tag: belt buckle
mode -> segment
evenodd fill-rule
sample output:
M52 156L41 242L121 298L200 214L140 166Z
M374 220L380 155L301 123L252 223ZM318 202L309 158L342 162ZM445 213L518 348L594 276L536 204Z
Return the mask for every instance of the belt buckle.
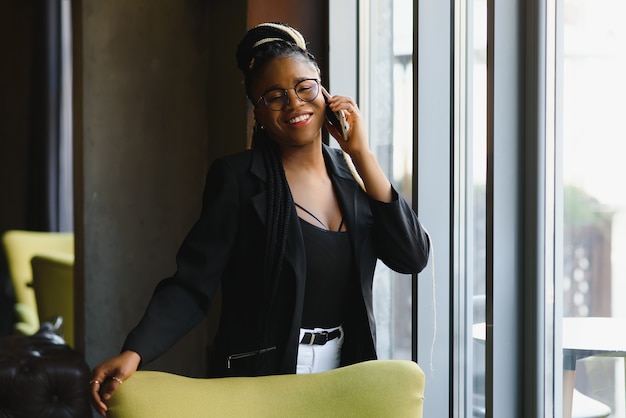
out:
M328 341L329 332L327 331L323 331L315 333L313 331L310 335L310 340L308 344L309 345L325 345ZM316 337L319 336L323 338L323 340L319 342L316 342Z

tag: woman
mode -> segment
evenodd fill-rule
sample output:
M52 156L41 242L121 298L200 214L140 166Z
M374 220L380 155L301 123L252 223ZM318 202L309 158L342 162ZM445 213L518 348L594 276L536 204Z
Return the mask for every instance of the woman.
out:
M376 358L372 297L372 281L377 258L399 273L417 273L427 265L430 247L428 237L409 205L396 193L368 147L364 124L357 105L350 97L336 96L327 99L330 110L342 112L349 125L347 140L338 139L341 150L330 148L322 143L322 130L325 125L336 138L342 138L339 131L325 120L326 106L319 68L299 32L285 24L269 23L253 27L239 44L236 61L245 78L246 93L254 107L255 125L251 150L216 160L208 172L201 215L178 250L176 275L159 282L143 318L126 339L121 354L95 367L91 383L94 408L105 416L107 399L139 366L157 358L204 318L219 285L222 293L222 308L211 369L214 376L242 376L317 372ZM348 155L354 166L352 172L343 152Z

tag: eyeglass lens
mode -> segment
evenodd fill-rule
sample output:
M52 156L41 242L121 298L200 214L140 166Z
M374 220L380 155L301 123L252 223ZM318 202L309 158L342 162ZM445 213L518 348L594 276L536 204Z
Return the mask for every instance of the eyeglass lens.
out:
M309 102L314 100L319 93L319 82L315 79L305 79L296 84L293 89L297 97L304 102ZM287 105L289 103L288 90L284 89L274 89L266 93L262 98L265 103L270 110L279 111L284 109Z

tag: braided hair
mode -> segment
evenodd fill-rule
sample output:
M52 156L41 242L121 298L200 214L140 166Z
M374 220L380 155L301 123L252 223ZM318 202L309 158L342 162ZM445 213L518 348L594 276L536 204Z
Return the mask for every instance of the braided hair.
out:
M286 178L278 145L270 137L266 131L257 121L253 129L251 146L260 152L264 161L267 173L267 227L264 276L265 282L269 287L267 293L268 308L272 303L283 265L288 228L294 202ZM258 80L267 64L277 58L290 57L303 58L312 64L320 71L313 55L306 50L306 43L302 35L292 27L281 23L264 23L250 29L239 44L236 54L237 66L243 72L246 93L253 106L256 104L252 92L253 84Z

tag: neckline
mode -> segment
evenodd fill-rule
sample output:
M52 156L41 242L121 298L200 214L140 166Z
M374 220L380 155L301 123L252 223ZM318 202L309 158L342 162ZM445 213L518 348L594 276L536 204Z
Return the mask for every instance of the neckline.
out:
M316 216L311 212L304 207L300 205L296 202L294 201L295 207L299 208L305 212L313 218L320 224L324 227L324 230L331 232L341 232L342 226L343 228L344 220L342 216L342 218L338 228L337 231L332 230L323 222ZM301 219L303 218L298 217Z
M298 216L298 221L299 219L300 223L315 230L325 233L336 234L344 234L348 232L347 230L339 231L335 231L327 229L322 228Z

